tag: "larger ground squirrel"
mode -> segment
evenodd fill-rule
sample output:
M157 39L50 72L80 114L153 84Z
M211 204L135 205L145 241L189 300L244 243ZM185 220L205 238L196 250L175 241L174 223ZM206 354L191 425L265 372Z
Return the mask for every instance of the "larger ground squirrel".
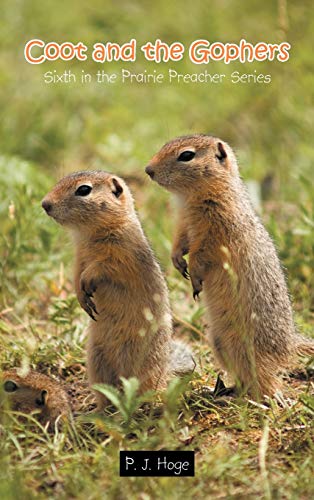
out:
M187 346L172 340L172 320L166 283L136 214L132 196L126 184L121 178L102 171L87 171L72 174L62 179L44 199L42 205L46 212L59 223L69 228L73 235L76 253L75 276L75 286L78 299L82 307L92 318L88 331L88 368L90 384L103 383L120 385L120 377L128 378L135 375L139 380L141 391L165 387L170 375L191 371L194 365L192 356ZM99 410L106 404L106 399L97 392Z
M213 351L221 366L231 374L243 391L247 391L254 397L273 395L280 386L279 371L289 366L296 354L314 355L314 341L304 338L296 333L290 301L284 275L273 242L252 207L245 186L240 177L235 156L229 145L217 138L206 135L194 135L177 138L163 146L146 167L146 173L160 185L179 196L182 208L179 215L178 228L173 247L172 262L185 278L191 277L194 299L204 289L207 314L210 325L210 338ZM189 266L183 257L189 253Z

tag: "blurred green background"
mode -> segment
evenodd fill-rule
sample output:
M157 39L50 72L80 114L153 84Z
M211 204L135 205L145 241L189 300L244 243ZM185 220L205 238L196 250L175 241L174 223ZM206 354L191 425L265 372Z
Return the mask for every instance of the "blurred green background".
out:
M76 165L95 166L121 170L132 161L139 171L155 150L173 136L194 132L210 132L222 137L238 150L244 171L248 170L250 175L262 177L269 172L276 172L282 181L306 167L309 171L313 158L311 134L313 117L313 65L312 48L314 24L310 0L301 1L269 0L262 3L257 0L238 2L230 0L171 2L160 0L156 2L123 0L116 2L97 0L92 2L70 1L60 4L50 0L2 0L0 27L1 53L0 65L1 99L0 147L3 154L16 155L52 169L61 166L73 169ZM237 42L243 37L252 43L289 41L292 45L289 62L232 63L228 65L212 62L208 65L195 65L189 61L186 53L183 62L157 65L146 61L138 49L137 63L94 63L91 59L91 47L96 42L116 41L123 44L132 38L136 38L139 46L149 40L161 39L166 42L180 41L187 47L195 39L204 38L210 41ZM174 84L150 85L58 84L44 84L42 75L47 71L70 69L80 74L82 69L94 74L98 69L117 72L122 66L135 72L158 70L166 72L170 66L183 73L207 70L211 72L229 74L233 72L272 74L272 84ZM87 62L49 62L36 66L26 63L23 53L25 43L32 38L42 38L45 42L82 41L90 48ZM120 150L113 164L108 149L113 135L118 136Z
M242 175L253 187L265 225L275 240L287 277L294 303L296 322L302 332L312 335L314 314L313 287L314 251L313 126L314 22L312 1L233 0L139 1L123 0L111 2L105 0L56 2L51 0L1 0L0 33L0 334L0 364L2 368L26 365L80 384L79 376L70 376L73 365L85 368L86 314L79 309L73 293L71 265L73 252L65 232L43 213L39 202L60 177L70 171L94 168L106 169L124 176L132 188L141 220L167 278L177 334L190 341L202 360L201 384L213 384L215 374L204 332L203 306L192 302L189 284L171 267L170 252L175 222L173 202L169 194L145 177L144 168L152 155L167 141L175 136L197 132L214 134L229 142L238 155ZM56 437L29 432L15 421L8 427L0 426L0 494L4 498L34 497L99 498L99 491L109 492L108 498L204 498L204 490L228 499L236 491L240 497L286 498L289 490L298 498L310 498L312 436L309 430L313 406L305 382L301 389L297 408L283 410L276 408L261 416L254 407L229 407L212 411L204 406L191 406L189 416L177 418L176 399L170 416L152 422L148 419L139 426L132 420L132 442L120 415L101 423L110 435L106 442L77 426L75 436L61 433ZM180 40L187 48L194 39L238 43L242 37L251 43L288 41L292 45L289 62L273 62L194 65L186 57L179 63L155 64L146 62L138 49L137 63L94 63L90 57L93 43L106 41L127 42L136 37L139 46L157 38L169 43ZM122 67L135 72L156 71L166 73L170 67L181 73L209 72L229 75L233 72L271 74L271 84L232 84L228 78L221 84L95 84L44 84L44 72L71 70L80 76L82 70L94 74L100 69L118 73ZM170 478L117 482L117 448L157 449L182 447L186 441L199 450L210 448L211 453L198 453L198 476L175 483ZM80 63L59 61L35 66L24 61L24 44L32 38L41 38L46 42L83 41L89 48L89 60ZM265 417L271 428L269 484L259 472L257 447ZM298 434L286 430L286 422L299 428Z

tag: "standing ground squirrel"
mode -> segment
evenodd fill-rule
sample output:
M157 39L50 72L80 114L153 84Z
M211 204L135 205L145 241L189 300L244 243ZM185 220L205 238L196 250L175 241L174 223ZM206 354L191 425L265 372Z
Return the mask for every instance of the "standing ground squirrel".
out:
M125 182L117 176L101 171L87 171L72 174L62 179L44 199L42 205L46 212L60 224L68 227L72 233L76 250L75 285L77 296L81 306L93 320L89 325L88 358L89 384L104 383L120 386L120 377L128 378L134 376L139 379L141 391L165 387L170 375L189 372L194 368L193 358L187 346L172 340L172 320L166 283L161 271L142 229L134 208L133 198ZM107 402L104 396L97 391L98 409L103 408Z
M245 187L239 175L236 158L229 145L217 138L205 135L193 135L177 138L163 146L146 167L146 173L159 184L177 195L182 205L172 255L173 264L185 278L191 278L194 299L204 289L208 318L210 325L210 339L213 351L220 365L232 375L243 391L248 391L251 396L258 398L262 395L273 395L280 386L279 371L288 367L296 354L314 355L314 341L304 338L296 333L290 301L284 275L273 242L252 207ZM189 268L183 256L189 253Z
M62 420L71 413L69 400L66 392L59 383L47 376L32 370L27 371L25 375L14 368L6 371L2 372L1 377L4 392L12 410L19 411L28 414L32 412L36 413L35 417L44 425L48 424L49 430L53 430L56 422L58 418Z

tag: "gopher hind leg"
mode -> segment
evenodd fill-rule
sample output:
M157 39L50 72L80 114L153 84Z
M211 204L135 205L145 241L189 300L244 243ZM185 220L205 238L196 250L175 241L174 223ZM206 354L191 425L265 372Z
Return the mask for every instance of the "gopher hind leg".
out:
M109 366L104 354L103 348L98 347L91 342L90 342L88 346L88 382L91 387L96 384L104 384L117 385L117 379L115 374L111 367ZM110 404L107 398L101 393L97 391L94 391L96 397L97 405L97 409L100 411Z
M264 357L260 359L256 356L253 348L245 343L240 341L230 334L225 337L215 337L213 340L213 352L221 368L230 374L236 383L236 393L241 394L248 393L250 397L256 400L260 400L263 396L273 397L278 390L280 390L281 384L280 377L277 376L278 366L272 359L268 359Z

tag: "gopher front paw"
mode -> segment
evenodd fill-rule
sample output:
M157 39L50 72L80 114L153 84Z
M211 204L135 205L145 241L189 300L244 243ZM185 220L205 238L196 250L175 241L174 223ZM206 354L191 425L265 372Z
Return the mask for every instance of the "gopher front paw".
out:
M95 281L93 280L86 281L85 279L81 279L80 284L80 293L78 297L81 306L94 321L96 321L94 314L98 314L95 304L93 301L93 296L97 288Z
M199 278L193 277L191 277L192 284L193 290L193 298L194 300L199 299L199 295L203 289L202 283L203 285L203 280Z
M176 252L171 255L172 262L174 266L182 275L185 279L189 279L190 277L188 270L188 265L186 261L183 257L182 252Z

